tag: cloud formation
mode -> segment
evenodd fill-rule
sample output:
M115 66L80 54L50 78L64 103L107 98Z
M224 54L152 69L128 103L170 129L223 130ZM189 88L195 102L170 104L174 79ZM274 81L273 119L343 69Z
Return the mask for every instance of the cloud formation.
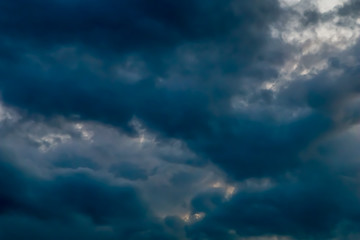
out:
M225 1L113 0L39 1L3 0L0 4L0 236L3 240L31 239L49 239L210 240L325 239L348 240L357 239L360 234L358 155L360 113L359 109L360 17L357 11L360 2L353 0L334 1L286 0Z

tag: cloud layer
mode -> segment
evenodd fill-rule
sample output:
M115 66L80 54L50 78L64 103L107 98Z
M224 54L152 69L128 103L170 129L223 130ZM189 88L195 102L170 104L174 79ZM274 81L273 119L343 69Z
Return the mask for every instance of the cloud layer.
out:
M39 1L3 0L0 5L0 238L5 240L42 239L216 240L220 239L247 240L357 239L360 235L358 155L360 110L359 84L360 29L359 0L332 1L286 0L225 1L109 0Z

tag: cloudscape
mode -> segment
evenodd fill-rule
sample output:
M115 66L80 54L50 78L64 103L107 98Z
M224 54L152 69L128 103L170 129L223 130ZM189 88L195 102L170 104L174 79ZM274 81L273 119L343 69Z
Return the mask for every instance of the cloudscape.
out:
M360 238L360 0L43 0L0 0L0 240L356 240Z

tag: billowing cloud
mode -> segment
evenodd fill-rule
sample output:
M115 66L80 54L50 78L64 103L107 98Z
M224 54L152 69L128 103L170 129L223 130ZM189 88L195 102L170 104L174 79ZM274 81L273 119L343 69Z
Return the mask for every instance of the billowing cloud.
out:
M247 240L356 239L360 234L359 183L357 151L360 114L359 55L360 19L357 12L360 3L355 0L322 1L297 0L243 1L227 0L193 1L143 0L39 1L3 0L0 5L0 238L5 240L16 239L121 239L138 240L167 239L190 240L235 239Z

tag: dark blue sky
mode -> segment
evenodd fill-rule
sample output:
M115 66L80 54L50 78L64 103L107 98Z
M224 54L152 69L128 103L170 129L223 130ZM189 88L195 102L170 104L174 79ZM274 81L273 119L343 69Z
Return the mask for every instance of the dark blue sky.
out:
M0 0L0 240L9 240L227 240L355 240L360 238L360 134L360 1L356 0L182 0Z

